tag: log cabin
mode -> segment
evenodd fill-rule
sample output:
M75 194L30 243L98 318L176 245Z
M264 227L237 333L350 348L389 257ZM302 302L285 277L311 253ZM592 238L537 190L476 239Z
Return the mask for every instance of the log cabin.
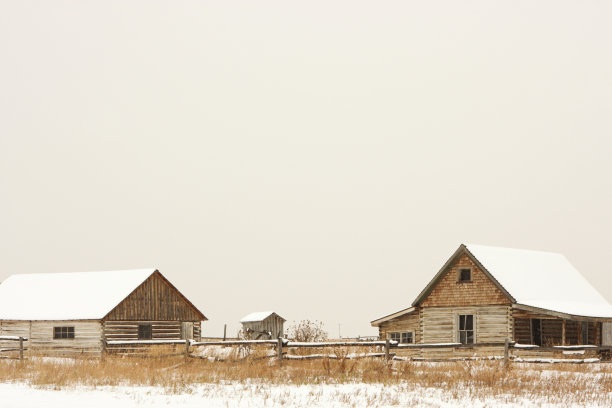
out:
M241 319L242 328L245 338L256 340L263 339L276 339L284 336L284 323L286 320L274 312L270 311L258 312L251 313Z
M612 321L612 306L605 299L569 262L562 254L467 244L462 244L415 299L410 307L372 321L371 326L378 327L381 340L387 338L403 343L416 343L425 344L448 343L476 344L483 343L503 343L506 338L517 343L541 346L572 345L609 345L610 337L607 333Z
M73 355L98 356L103 352L106 341L120 340L201 339L201 322L208 319L156 269L143 269L102 272L23 274L13 275L0 284L0 336L18 336L28 338L26 345L30 352L47 355Z

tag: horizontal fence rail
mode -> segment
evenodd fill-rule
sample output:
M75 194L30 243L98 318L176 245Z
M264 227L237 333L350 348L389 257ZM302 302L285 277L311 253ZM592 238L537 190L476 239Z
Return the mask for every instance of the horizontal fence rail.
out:
M6 347L0 348L0 354L7 352L13 352L18 351L18 359L23 361L24 357L24 350L27 350L23 343L29 339L25 337L15 336L0 336L0 341L5 342L19 342L15 347ZM16 358L14 357L9 357L0 355L1 358Z
M188 358L195 349L212 346L235 347L268 346L276 351L258 359L275 357L281 360L302 360L327 358L331 359L382 358L389 360L438 361L448 361L482 359L524 362L589 362L600 361L600 357L612 354L612 346L604 346L584 345L543 347L535 345L518 344L512 341L469 344L455 343L431 343L427 344L401 343L389 339L384 341L350 341L298 342L280 338L275 340L232 340L220 341L168 340L120 340L103 342L103 352L142 356L147 352L147 346L164 345L177 346L184 345L184 348L176 349L174 354L167 354L163 356L184 354ZM587 354L580 359L566 357L562 359L546 358L546 353L552 355ZM372 352L338 352L338 348L370 348ZM316 352L302 355L286 353L291 349L310 349ZM313 350L314 349L327 349L334 350L332 354ZM403 350L411 357L398 356ZM435 357L437 349L443 357ZM449 351L442 353L443 349Z

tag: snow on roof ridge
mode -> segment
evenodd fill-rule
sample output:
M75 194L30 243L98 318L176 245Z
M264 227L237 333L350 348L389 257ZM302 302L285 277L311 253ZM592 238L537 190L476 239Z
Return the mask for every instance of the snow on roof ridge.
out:
M13 320L97 320L104 317L158 269L140 269L88 272L71 272L16 274L10 276L0 284L0 319ZM22 301L29 298L28 302Z
M491 249L502 250L514 251L521 252L527 252L556 255L564 256L563 254L558 252L548 251L529 249L509 247L495 246L464 242L461 244L468 248L473 247L478 247Z
M612 317L612 306L597 290L567 259L563 254L553 252L499 247L462 243L465 247L509 294L515 299L516 303L574 315L593 317Z
M262 312L254 312L250 313L243 317L240 321L242 323L258 321L259 321L263 320L276 312L272 311L264 311Z
M140 268L136 269L127 269L117 270L95 271L85 271L63 272L47 272L27 273L11 274L5 281L10 278L16 277L27 276L45 276L64 275L87 274L109 273L130 272L142 272L149 271L152 273L158 269L156 268Z

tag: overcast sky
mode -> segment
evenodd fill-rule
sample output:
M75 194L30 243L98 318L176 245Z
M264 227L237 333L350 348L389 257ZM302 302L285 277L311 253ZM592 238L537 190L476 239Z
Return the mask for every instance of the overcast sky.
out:
M290 321L307 319L323 321L332 335L354 336L376 333L368 322L408 306L461 242L562 252L610 302L612 295L610 252L612 245L612 4L608 1L305 1L96 1L0 1L0 280L17 273L157 268L208 316L204 335L222 336L224 322L233 335L243 314L272 309Z

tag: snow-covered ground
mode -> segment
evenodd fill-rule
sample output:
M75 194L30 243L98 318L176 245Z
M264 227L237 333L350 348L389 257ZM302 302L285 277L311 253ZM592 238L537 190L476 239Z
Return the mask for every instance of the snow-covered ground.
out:
M209 384L190 386L175 390L167 390L157 387L69 387L60 389L31 387L25 384L0 384L0 406L4 408L32 408L37 407L88 408L165 407L231 408L236 407L403 407L409 406L428 407L529 407L537 406L554 407L582 406L569 404L560 396L558 402L547 400L517 399L509 396L499 395L493 398L479 399L466 392L461 393L446 391L439 388L413 389L407 385L356 384L283 385L253 383L227 384L223 385Z

